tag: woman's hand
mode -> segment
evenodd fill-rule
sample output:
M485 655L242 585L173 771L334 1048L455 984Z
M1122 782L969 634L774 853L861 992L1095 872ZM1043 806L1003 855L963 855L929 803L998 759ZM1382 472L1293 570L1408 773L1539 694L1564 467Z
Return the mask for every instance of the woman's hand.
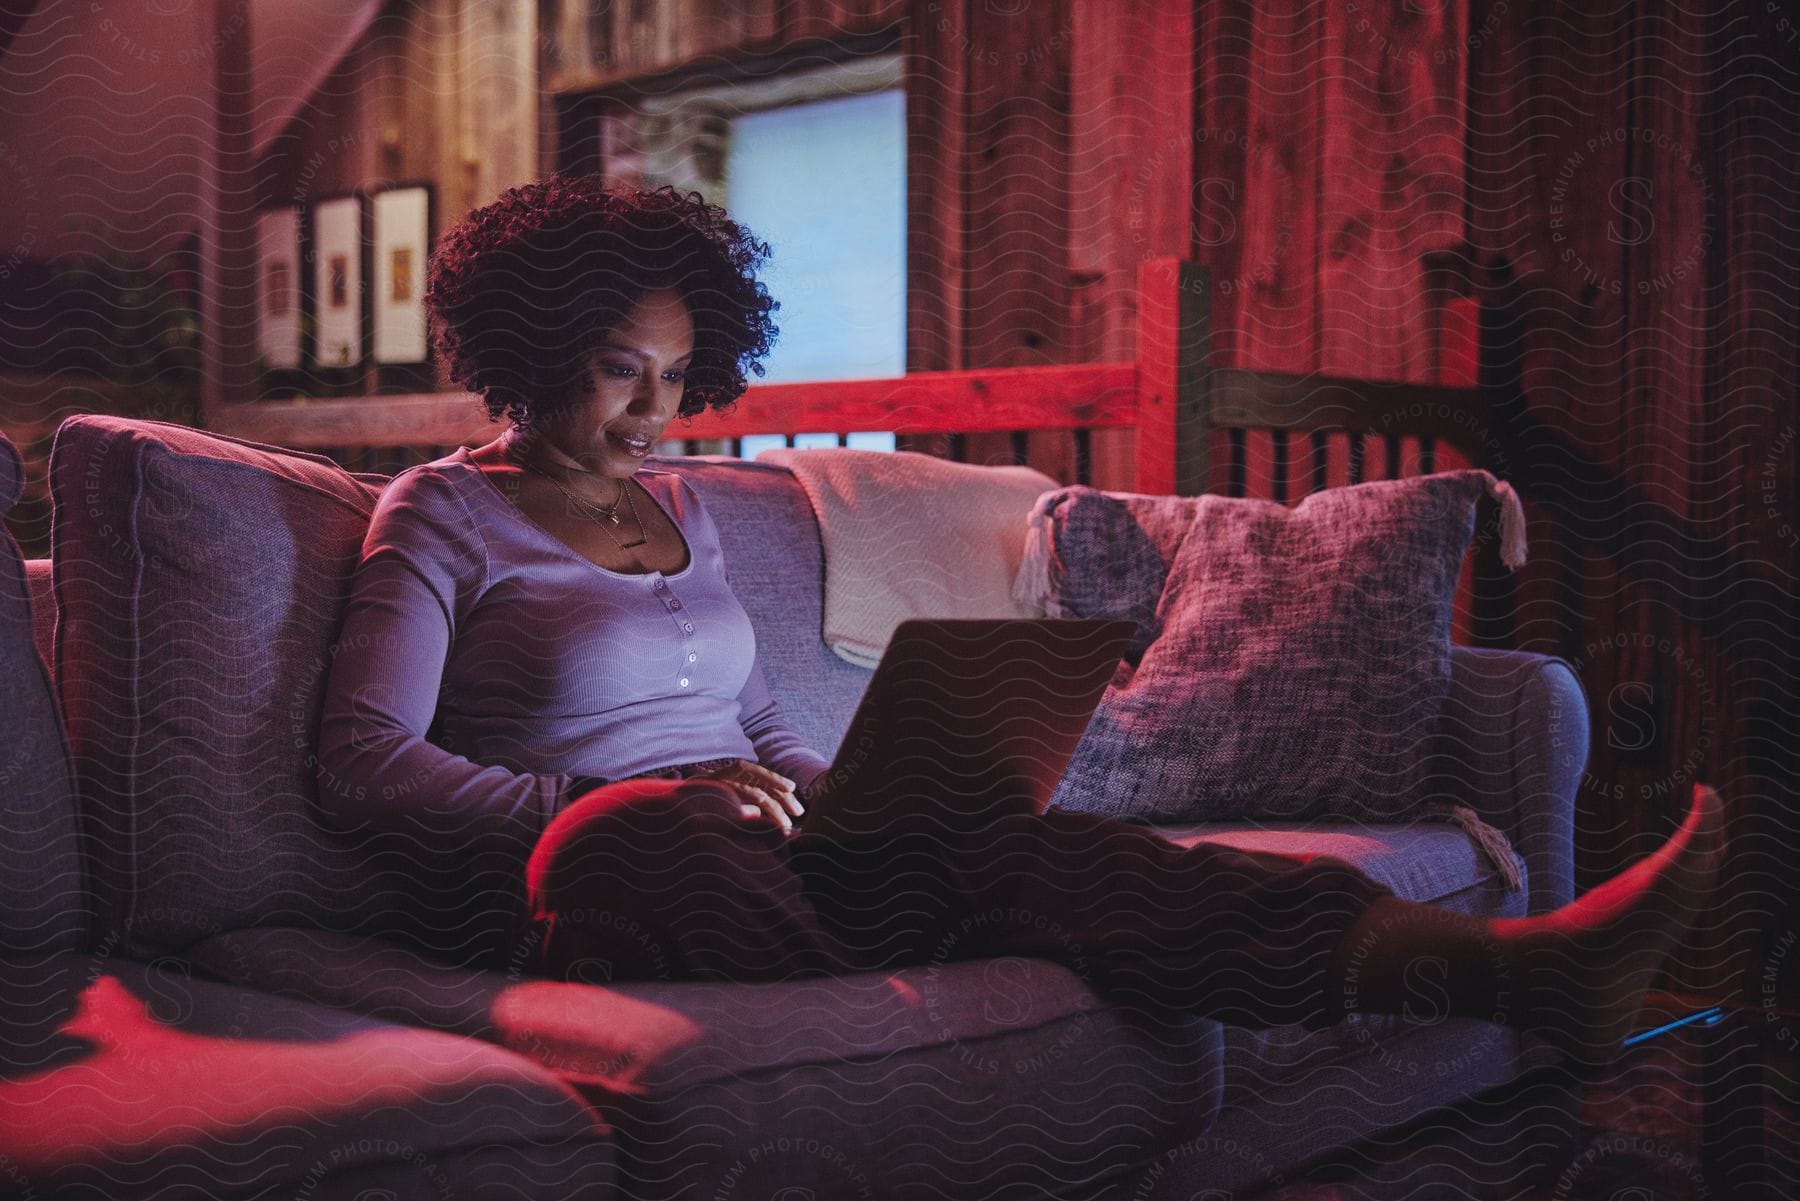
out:
M744 801L743 812L746 819L767 816L776 821L786 833L793 833L793 818L801 816L805 811L796 795L793 781L762 765L740 759L710 771L697 778L718 780L736 790Z

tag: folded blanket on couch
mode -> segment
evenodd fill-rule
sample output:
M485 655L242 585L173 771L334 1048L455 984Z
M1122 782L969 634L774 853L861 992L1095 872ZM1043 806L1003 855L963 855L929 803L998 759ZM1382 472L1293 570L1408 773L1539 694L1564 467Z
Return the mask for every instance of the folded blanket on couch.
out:
M914 452L873 452L838 448L818 450L770 449L756 458L790 470L809 498L820 524L824 567L823 639L840 657L863 666L876 664L901 620L916 617L953 618L1043 617L1042 604L1012 599L1011 589L1023 555L1027 515L1040 495L1058 486L1055 480L1030 468L965 465Z

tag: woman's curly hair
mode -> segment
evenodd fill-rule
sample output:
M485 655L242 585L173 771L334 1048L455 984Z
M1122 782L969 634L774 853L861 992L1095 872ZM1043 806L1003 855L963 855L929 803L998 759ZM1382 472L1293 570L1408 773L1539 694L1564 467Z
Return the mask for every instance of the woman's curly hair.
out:
M777 306L755 274L770 248L697 193L610 187L598 177L563 175L509 189L442 235L432 253L425 296L433 344L452 379L482 398L492 421L505 416L523 428L577 401L589 388L589 357L648 291L672 289L684 298L695 324L695 347L678 412L683 417L730 406L747 388L746 370L759 375L778 330L771 318Z

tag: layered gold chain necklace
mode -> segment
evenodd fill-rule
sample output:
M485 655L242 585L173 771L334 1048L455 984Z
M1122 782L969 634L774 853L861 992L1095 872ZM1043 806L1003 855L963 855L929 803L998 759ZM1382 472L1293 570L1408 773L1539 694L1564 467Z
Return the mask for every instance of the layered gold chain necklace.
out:
M638 529L636 540L621 543L609 527L620 523L617 498L610 507L600 506L577 495L552 476L526 462L520 461L520 466L548 480L573 503L582 514L599 524L599 528L623 551L647 543L647 533L632 496L629 481L620 479L621 495Z

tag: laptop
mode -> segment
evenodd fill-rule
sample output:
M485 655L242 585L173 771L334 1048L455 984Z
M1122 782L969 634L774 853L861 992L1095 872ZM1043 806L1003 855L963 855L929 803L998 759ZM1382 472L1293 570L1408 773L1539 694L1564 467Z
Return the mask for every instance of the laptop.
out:
M830 766L803 801L807 811L795 822L796 831L848 839L880 833L896 814L936 813L949 827L965 828L992 815L1023 809L1040 814L1046 807L1137 627L1130 619L909 619L900 624L875 669Z

